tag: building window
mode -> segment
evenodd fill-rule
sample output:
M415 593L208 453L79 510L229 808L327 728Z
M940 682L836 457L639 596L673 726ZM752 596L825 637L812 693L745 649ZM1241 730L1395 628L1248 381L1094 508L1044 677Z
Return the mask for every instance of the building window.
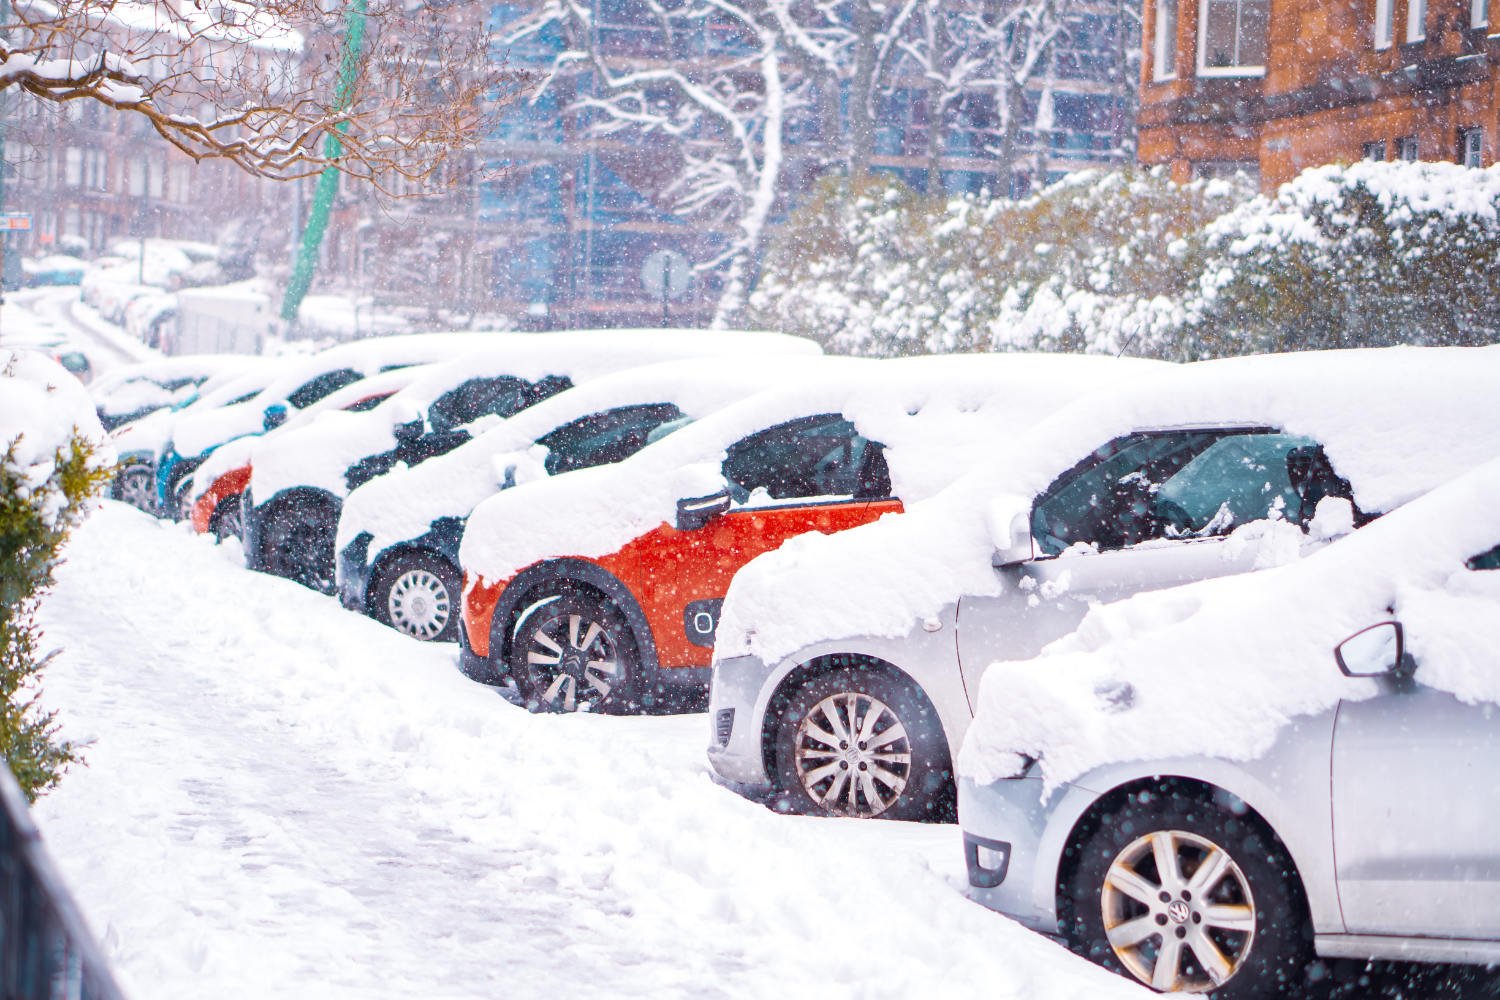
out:
M1397 139L1397 158L1402 161L1414 162L1420 159L1417 139L1413 135Z
M1156 19L1154 28L1153 69L1155 81L1175 78L1176 33L1177 19L1177 0L1156 0Z
M1192 178L1205 180L1243 176L1255 182L1259 179L1259 161L1206 160L1192 162Z
M1467 167L1477 168L1482 166L1483 150L1483 130L1479 128L1460 129L1460 162Z
M65 184L70 187L79 187L84 183L83 172L83 150L76 147L68 147L65 152Z
M1407 13L1406 40L1408 44L1419 42L1425 39L1426 0L1408 0Z
M1470 0L1470 29L1486 28L1488 24L1488 0Z
M1362 147L1362 159L1370 161L1375 161L1384 162L1387 158L1387 146L1384 140L1370 142L1364 143Z
M1374 34L1374 46L1378 51L1388 48L1392 45L1393 37L1393 0L1376 0Z
M1269 0L1201 0L1198 54L1198 73L1204 76L1246 76L1263 75L1265 70Z

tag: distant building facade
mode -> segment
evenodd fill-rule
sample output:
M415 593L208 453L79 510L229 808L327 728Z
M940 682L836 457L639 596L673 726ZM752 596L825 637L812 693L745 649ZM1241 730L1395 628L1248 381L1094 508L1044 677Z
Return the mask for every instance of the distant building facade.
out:
M678 165L670 145L651 149L589 134L589 113L574 107L596 84L582 63L575 72L555 79L545 95L508 108L481 151L492 176L476 193L480 245L493 254L492 302L521 325L542 328L703 323L712 316L720 287L715 273L698 274L683 290L661 296L663 264L682 270L718 255L727 240L726 232L676 213L669 190ZM1128 162L1133 154L1135 77L1138 46L1133 20L1116 0L1074 3L1066 31L1052 48L1048 71L1038 76L1027 94L1011 192L1023 193L1074 170ZM930 188L926 83L914 74L908 81L898 74L879 113L872 169L893 173L918 191ZM950 194L999 189L994 113L979 99L963 102L938 157L940 186ZM673 53L651 51L657 35L644 29L651 7L626 0L587 0L602 50L627 59L715 58L726 43L707 28ZM778 219L793 210L828 168L819 148L820 128L808 119L788 122L784 189L779 194ZM511 66L547 70L564 47L562 36L543 32L515 44L496 42ZM493 6L491 29L498 40L533 8L527 0Z
M1349 4L1320 0L1144 0L1143 57L1137 151L1142 164L1165 164L1178 181L1242 170L1259 178L1263 188L1271 189L1311 166L1364 159L1453 161L1479 167L1495 163L1500 95L1500 35L1491 35L1492 0L1358 0Z

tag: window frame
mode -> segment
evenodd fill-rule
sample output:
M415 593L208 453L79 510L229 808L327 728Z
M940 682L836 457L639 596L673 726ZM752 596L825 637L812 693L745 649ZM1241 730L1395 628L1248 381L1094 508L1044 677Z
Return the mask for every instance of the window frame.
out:
M1386 162L1388 158L1388 148L1386 139L1380 139L1361 143L1361 160L1375 162Z
M1417 137L1413 135L1400 137L1396 141L1396 160L1403 162L1418 162L1420 158L1420 145Z
M1391 48L1394 43L1394 0L1375 0L1375 9L1373 31L1373 46L1378 52Z
M1153 62L1153 82L1162 82L1177 79L1176 67L1178 12L1178 0L1155 0L1154 13L1152 58Z
M1208 15L1209 5L1215 2L1236 4L1237 9L1254 0L1199 0L1198 22L1196 44L1196 68L1198 77L1243 78L1264 77L1267 69L1266 64L1211 67L1205 63L1206 39L1209 20ZM1266 21L1262 28L1266 34L1267 52L1269 49L1269 25L1270 1L1266 0ZM1238 50L1241 36L1236 32L1236 47ZM1238 13L1235 24L1240 25Z
M1489 24L1488 9L1488 0L1469 0L1469 29L1476 30L1487 28Z
M1458 161L1460 165L1475 169L1483 168L1484 144L1484 132L1482 127L1474 126L1459 129L1459 156ZM1470 162L1471 146L1473 155L1473 162Z
M1407 0L1406 44L1414 44L1426 41L1425 28L1425 22L1427 14L1427 5L1426 0Z

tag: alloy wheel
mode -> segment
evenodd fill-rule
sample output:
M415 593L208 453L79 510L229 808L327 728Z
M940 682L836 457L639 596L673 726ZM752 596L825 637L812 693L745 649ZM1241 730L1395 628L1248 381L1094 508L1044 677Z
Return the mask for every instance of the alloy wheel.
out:
M1135 978L1162 992L1208 992L1226 983L1248 959L1255 939L1256 911L1249 883L1239 866L1222 847L1197 834L1175 830L1158 830L1134 840L1118 854L1107 870L1100 897L1105 935L1116 957Z
M154 505L154 487L153 476L147 468L138 466L123 470L119 475L119 500L144 511L150 512Z
M609 696L620 679L618 640L604 624L576 611L543 615L528 636L527 661L531 675L531 685L539 701L552 709L570 712L596 710Z
M820 700L798 724L795 737L794 758L796 773L809 798L833 815L877 817L901 798L911 773L912 747L906 728L889 706L866 693L842 692Z
M417 568L405 571L394 581L387 596L387 612L391 623L402 632L421 640L433 640L444 631L452 615L452 600L447 587L439 577L425 569Z

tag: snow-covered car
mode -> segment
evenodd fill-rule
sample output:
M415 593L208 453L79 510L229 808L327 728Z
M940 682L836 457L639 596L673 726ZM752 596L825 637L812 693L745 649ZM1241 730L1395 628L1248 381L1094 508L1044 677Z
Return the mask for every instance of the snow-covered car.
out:
M245 361L244 356L225 354L201 354L180 356L116 367L91 383L89 390L104 428L111 431L124 424L160 409L183 404L197 395L199 388L210 376L237 370Z
M624 712L702 704L721 602L734 572L750 559L806 532L836 532L902 510L903 504L931 495L969 469L985 463L1001 441L1070 401L1154 369L1156 363L1081 356L995 355L931 357L886 361L855 360L727 407L613 465L584 469L497 495L474 508L459 551L464 574L462 660L470 676L511 677L534 705L555 709Z
M1500 531L1500 462L1490 462L1292 566L1150 593L1092 609L1077 631L1029 661L996 663L981 684L978 711L959 758L959 807L972 898L1039 931L1064 936L1076 950L1161 991L1209 992L1225 1000L1301 994L1311 957L1493 963L1500 950L1500 798L1492 780L1500 763Z
M329 412L310 424L256 448L251 456L252 475L241 507L247 565L331 593L334 585L334 543L342 500L352 490L400 464L413 466L468 442L474 433L578 383L643 364L681 357L715 356L729 366L746 357L818 355L817 347L805 339L770 333L727 331L585 331L491 336L490 345L440 366L368 413Z
M191 397L115 428L110 434L119 457L119 466L111 486L111 497L151 513L157 513L156 490L156 462L170 440L176 418L181 414L199 415L215 409L247 402L273 382L283 360L241 356L235 368L206 379Z
M197 533L212 533L220 540L230 537L239 538L243 533L241 500L250 482L252 456L263 441L278 439L308 425L323 413L332 411L363 412L371 409L408 386L436 366L413 365L374 374L337 390L293 415L266 435L236 438L213 450L185 483L181 491L188 521Z
M84 261L76 257L63 254L54 254L35 259L22 259L22 267L26 286L31 287L79 285L88 266Z
M444 333L375 338L342 344L312 355L284 361L275 379L248 401L210 409L186 411L172 420L170 436L155 458L155 509L175 517L183 513L181 491L189 476L214 449L235 438L262 434L284 422L292 411L302 410L336 390L378 372L410 365L448 360L491 343L496 346L520 335L468 333Z
M1074 628L1093 603L1200 579L1240 573L1286 562L1500 454L1500 429L1491 398L1500 370L1500 348L1400 348L1237 358L1185 365L1067 410L1026 434L988 448L983 469L908 515L830 538L809 537L749 564L735 579L725 606L713 677L708 757L719 776L756 794L774 793L784 807L824 815L932 819L952 815L952 761L970 721L981 675L992 661L1025 658Z
M503 489L564 472L623 460L660 436L748 395L786 381L791 370L838 364L833 359L768 356L724 362L719 358L663 362L608 375L559 394L517 414L451 452L414 467L395 469L354 490L343 503L336 540L338 593L343 604L422 640L451 640L457 637L460 580L458 549L468 515L479 502Z

